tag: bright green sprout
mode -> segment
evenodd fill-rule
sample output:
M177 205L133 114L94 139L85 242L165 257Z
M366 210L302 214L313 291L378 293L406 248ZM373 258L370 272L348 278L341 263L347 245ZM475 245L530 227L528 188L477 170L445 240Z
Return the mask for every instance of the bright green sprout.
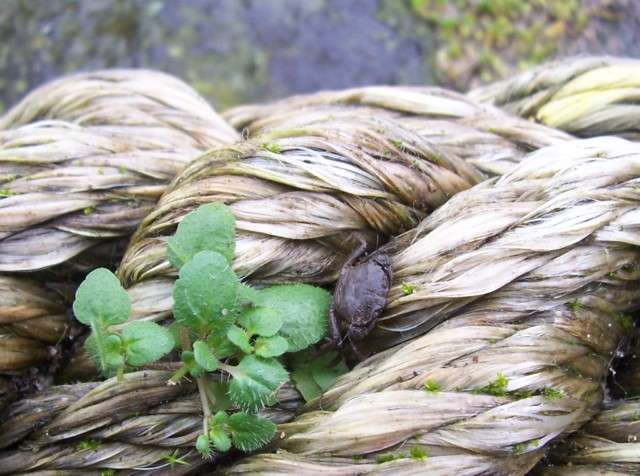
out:
M564 392L561 390L550 387L544 387L542 391L542 395L548 398L552 399L561 398L565 396Z
M428 449L424 449L420 446L418 445L414 445L410 450L409 454L410 454L411 458L415 459L426 460L427 458Z
M424 383L425 390L428 392L436 394L440 392L442 388L440 384L435 381L431 379Z
M172 455L162 455L163 459L167 460L171 470L173 470L175 465L177 464L186 466L190 466L192 464L188 462L178 458L180 457L179 453L179 449L176 448Z
M264 142L261 146L262 149L277 154L281 152L281 151L280 147L276 144L272 143Z
M501 397L508 395L506 389L509 381L507 377L502 373L498 373L496 380L489 383L487 386L478 388L473 390L472 394L483 394Z
M81 440L77 447L78 451L88 450L93 451L97 451L102 444L102 441L98 439L90 439L86 440Z
M414 293L416 289L416 286L403 282L401 284L402 290L404 295L410 295Z

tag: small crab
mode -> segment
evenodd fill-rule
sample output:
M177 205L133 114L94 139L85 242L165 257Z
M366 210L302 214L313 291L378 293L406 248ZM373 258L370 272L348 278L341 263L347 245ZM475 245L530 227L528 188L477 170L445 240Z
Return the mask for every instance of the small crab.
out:
M367 244L362 235L357 235L360 244L347 258L340 272L335 289L329 317L330 335L320 349L321 354L333 349L341 349L346 338L355 354L360 360L364 360L365 356L357 346L356 342L360 341L368 335L375 325L378 318L385 307L392 280L392 271L389 255L381 248L370 254L366 254ZM344 328L344 338L341 333L341 327Z

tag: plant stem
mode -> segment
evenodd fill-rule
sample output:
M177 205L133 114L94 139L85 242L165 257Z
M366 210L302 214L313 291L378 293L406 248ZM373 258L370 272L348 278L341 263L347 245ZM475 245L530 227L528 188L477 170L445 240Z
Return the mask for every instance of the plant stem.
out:
M219 361L218 364L218 368L228 373L232 376L233 376L237 375L240 371L240 370L233 366L224 363Z
M181 325L179 325L180 344L183 351L186 350L191 351L192 349L192 344L190 338L189 331L190 330L185 327Z
M203 409L203 430L205 435L208 435L209 431L209 419L211 416L210 404L209 400L207 396L206 388L206 384L203 378L197 378L196 380Z
M106 354L104 335L101 329L97 326L91 325L95 336L97 349L100 356L101 368L100 370L104 373L107 369Z
M183 364L169 380L167 383L169 385L176 385L189 371L190 370L190 366Z

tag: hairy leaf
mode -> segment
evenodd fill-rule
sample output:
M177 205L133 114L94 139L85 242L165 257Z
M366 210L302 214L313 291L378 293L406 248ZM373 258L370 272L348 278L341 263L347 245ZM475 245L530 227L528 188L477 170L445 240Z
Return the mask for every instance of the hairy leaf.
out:
M255 342L255 354L265 358L276 357L281 355L288 351L288 344L287 340L280 336L272 336L268 337L258 337Z
M289 342L289 352L296 352L320 341L326 334L328 327L328 317L331 295L323 289L309 285L297 284L295 285L278 285L261 290L254 304L258 306L270 307L278 311L283 319L283 324L278 333Z
M262 306L249 308L243 311L238 318L238 323L246 329L249 336L258 335L266 337L275 335L280 329L283 323L283 319L279 312L273 308Z
M249 285L245 283L241 283L238 292L241 298L249 302L250 303L254 301L257 297L259 291L255 289Z
M227 332L227 338L240 349L243 353L249 354L253 352L253 349L249 341L249 337L245 331L239 327L231 325Z
M200 434L196 441L196 447L197 451L201 453L205 457L209 457L211 453L209 437L204 434Z
M179 278L175 283L173 289L174 304L173 309L175 319L181 324L200 333L212 330L226 333L227 328L235 318L235 310L237 302L238 278L226 260L220 253L213 251L204 251L199 253L182 267L179 273Z
M207 336L206 341L209 348L212 349L215 354L219 359L223 359L231 356L235 353L237 349L236 345L231 342L228 338L226 333L214 332Z
M103 376L108 378L116 375L118 366L109 365L108 362L105 362L105 366L103 366L100 354L98 350L98 346L97 342L96 335L92 333L92 334L87 337L84 344L88 355L91 361L97 369L99 369Z
M109 334L105 340L105 352L106 362L109 366L114 367L118 367L124 363L123 350L123 343L119 335L113 334Z
M231 447L232 442L227 433L225 429L221 428L212 428L209 433L210 439L216 449L220 452L227 452Z
M145 321L136 321L128 324L123 330L121 334L126 353L127 363L134 366L144 365L158 360L173 349L175 343L173 336L170 331L153 322Z
M218 367L218 362L215 357L211 352L206 343L202 341L197 341L193 343L193 351L195 360L205 371L211 372L215 371Z
M172 266L179 269L199 252L208 250L217 252L224 256L227 263L231 263L235 247L235 219L228 207L220 203L210 203L199 207L185 216L179 225L174 236L167 238L168 252L168 259Z
M257 450L270 441L274 435L276 430L276 424L267 419L241 412L237 412L230 416L228 422L228 426L232 436L232 441L234 446L239 449L246 452Z
M223 411L229 409L233 404L230 399L228 394L229 388L228 382L221 382L207 382L210 390L214 397L215 397L215 401L212 406L212 409L216 411Z
M105 268L98 268L90 273L80 285L76 293L76 298L73 304L74 315L82 323L91 326L95 329L105 329L109 326L126 322L131 312L131 303L128 294L122 287L117 277L110 271Z
M289 377L287 372L281 364L275 359L265 359L252 354L244 357L240 362L231 372L234 377L229 386L229 395L232 401L245 411L254 412L275 401L276 393L278 389Z

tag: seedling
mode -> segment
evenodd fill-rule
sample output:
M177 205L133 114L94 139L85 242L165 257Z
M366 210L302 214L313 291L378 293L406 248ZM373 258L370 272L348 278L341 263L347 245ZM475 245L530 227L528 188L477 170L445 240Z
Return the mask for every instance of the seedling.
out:
M106 376L112 374L114 367L120 380L128 366L142 366L160 359L175 347L180 350L181 366L167 383L173 386L189 374L196 380L203 408L203 433L197 438L196 448L205 457L211 456L214 449L223 453L233 446L243 451L254 451L270 441L276 431L276 424L255 414L264 407L275 404L278 390L289 378L289 373L278 359L287 352L299 352L320 341L327 333L327 318L331 296L325 290L308 285L279 285L256 290L242 283L232 268L235 244L235 219L226 205L214 203L202 206L185 216L173 237L167 239L169 262L180 272L173 288L173 314L175 321L170 331L154 323L137 321L129 323L119 332L111 331L111 326L124 324L128 320L131 305L127 294L113 274L104 268L93 271L78 289L74 309L80 321L91 326L94 332L87 342L87 347L95 362ZM223 372L226 378L210 378L211 372ZM332 368L332 375L339 371Z
M90 326L93 332L86 341L85 345L91 358L107 377L116 372L118 380L122 380L126 365L141 366L160 359L174 347L174 339L170 332L153 322L132 322L121 332L111 330L111 326L122 324L128 320L131 310L131 304L129 296L121 286L116 276L107 269L100 268L91 272L79 287L73 307L77 319L84 324Z
M177 464L179 465L190 466L192 465L188 462L184 460L180 459L179 449L175 449L172 455L162 455L162 458L166 460L168 463L171 470L173 470L175 465Z

